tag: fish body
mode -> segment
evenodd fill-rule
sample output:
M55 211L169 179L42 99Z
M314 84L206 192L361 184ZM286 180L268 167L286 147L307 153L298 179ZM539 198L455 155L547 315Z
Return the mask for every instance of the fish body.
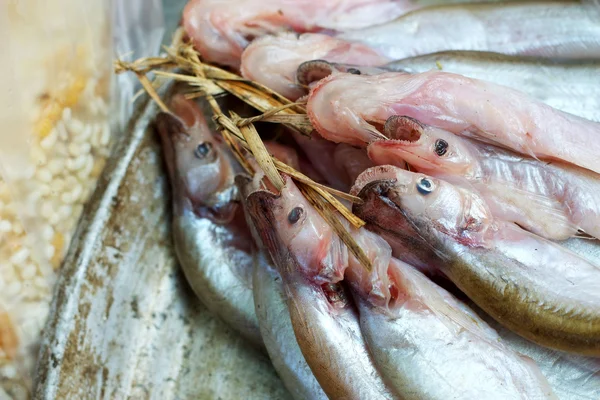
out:
M360 297L358 301L361 318L361 326L377 365L384 376L402 395L403 399L530 399L557 399L545 378L533 360L514 351L478 316L448 293L410 266L399 261L392 260L387 273L393 277L398 294L397 299L386 308L377 308Z
M360 325L376 367L395 394L402 399L423 399L472 398L486 395L490 398L554 398L552 391L535 363L504 346L493 330L468 309L411 267L391 258L391 249L380 237L366 230L351 229L351 234L373 265L372 271L368 272L348 251L334 243L340 240L332 236L332 231L301 197L291 194L297 191L289 179L279 198L271 197L271 212L276 223L270 224L270 229L262 229L263 236L283 238L284 248L292 251L301 262L292 271L304 271L305 278L338 280L343 276L350 286L359 304ZM318 301L322 293L317 286L304 283L289 288L290 299L304 297ZM327 308L320 308L312 317L322 321L330 312ZM319 371L341 356L334 347L335 355L329 350L328 361ZM289 309L292 315L297 312L308 313L316 305L304 305L298 310ZM355 342L360 334L354 323L345 327L343 331L356 331ZM336 322L346 324L346 315L337 313ZM348 298L337 290L333 296L337 301ZM334 325L327 330L333 335L338 331ZM313 336L311 342L318 343L324 340ZM261 212L265 213L267 203L262 202ZM302 209L300 218L296 219L298 206ZM349 363L344 367L340 364L339 368L346 373ZM305 318L303 324L316 325ZM295 332L299 342L304 339ZM333 288L331 283L321 287ZM345 337L339 336L336 340L343 341Z
M525 231L512 224L494 220L481 197L475 193L437 179L388 166L381 168L380 181L376 172L372 172L369 179L361 181L362 193L376 188L380 196L408 220L420 237L431 246L440 261L441 269L469 298L500 323L524 337L544 346L588 356L600 356L600 268L559 245ZM386 220L379 220L379 225L394 229Z
M287 305L281 277L264 256L259 258L255 265L253 279L254 301L262 337L274 367L292 396L297 400L310 399L328 399L316 380L297 343Z
M600 72L600 60L558 60L527 56L513 56L496 53L473 51L447 51L402 59L387 64L380 67L393 71L412 73L420 73L432 70L439 70L458 74L473 78L487 81L519 90L557 109L595 121L600 121L600 93L597 89L595 83Z
M598 58L600 54L600 25L598 21L600 11L592 4L583 4L579 2L558 2L529 2L502 4L485 3L473 4L445 5L423 8L404 15L392 21L363 29L341 33L338 37L350 41L360 42L380 51L381 54L395 60L420 55L449 50L491 51L505 54L565 58Z
M180 263L188 281L196 294L208 309L257 345L263 346L254 309L252 289L252 271L254 260L253 245L238 198L233 176L237 167L228 154L225 146L209 128L198 105L178 94L173 99L170 105L175 114L161 113L156 117L156 126L162 140L162 144L173 193L173 221L172 225L174 246Z
M335 74L321 80L312 88L308 99L307 112L314 127L325 139L360 146L364 146L374 140L386 138L381 131L388 118L395 116L408 116L425 124L444 129L458 135L471 137L515 151L522 154L545 160L560 160L600 173L600 141L596 140L600 133L600 124L557 110L522 93L510 88L445 72L431 71L419 74L387 73L371 76L348 74Z
M183 12L183 25L187 34L191 37L195 45L205 59L212 62L238 67L243 49L254 39L269 34L291 31L299 33L312 32L334 33L352 29L358 29L377 23L383 23L418 7L414 2L406 0L327 0L317 3L313 0L277 0L273 1L253 0L192 0L186 6Z
M385 134L394 140L383 140L370 143L368 150L370 158L378 165L403 165L407 161L414 170L433 176L450 180L454 183L472 188L481 194L496 218L516 223L532 232L553 240L565 240L581 230L595 237L600 237L600 199L597 195L600 191L600 175L569 164L557 162L546 162L523 156L508 150L467 138L458 136L439 128L424 125L414 119L403 117L391 117L386 124Z
M383 382L373 364L360 330L357 312L346 289L340 282L343 276L343 269L347 262L347 251L321 218L311 217L315 212L289 178L285 178L286 184L280 196L263 191L252 192L246 199L247 208L262 242L269 251L282 278L291 320L297 342L315 377L329 398L366 399L390 399L395 398Z

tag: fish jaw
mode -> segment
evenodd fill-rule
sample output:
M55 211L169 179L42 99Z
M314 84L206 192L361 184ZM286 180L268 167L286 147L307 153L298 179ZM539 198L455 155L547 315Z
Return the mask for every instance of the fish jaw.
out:
M310 120L315 128L325 139L338 143L345 143L356 146L364 147L375 140L388 138L382 133L382 128L389 117L396 114L393 108L395 97L399 95L396 90L405 80L410 79L410 75L397 73L384 73L372 76L338 73L323 79L312 87L308 97L307 110ZM407 95L418 89L417 80L412 80L412 85L405 85L406 90L401 93Z
M299 65L310 60L325 60L330 62L351 63L360 63L367 66L380 65L389 60L365 45L343 41L324 34L308 33L300 35L289 33L284 33L276 36L266 36L252 42L242 53L241 72L244 77L261 83L288 98L294 100L306 94L306 88L297 82L296 75Z
M409 117L401 116L390 116L384 126L384 134L391 139L372 142L368 147L369 157L378 165L390 165L403 166L402 161L406 161L413 168L420 172L437 175L449 174L467 176L472 176L477 167L477 161L466 142L452 133L444 130L423 124Z
M202 112L192 100L187 100L181 95L175 95L170 103L173 113L159 113L156 119L155 124L160 137L173 191L173 195L176 212L180 212L184 208L193 210L201 218L211 218L216 222L227 223L234 217L237 207L236 201L237 193L233 180L233 168L225 146L217 135L209 128Z

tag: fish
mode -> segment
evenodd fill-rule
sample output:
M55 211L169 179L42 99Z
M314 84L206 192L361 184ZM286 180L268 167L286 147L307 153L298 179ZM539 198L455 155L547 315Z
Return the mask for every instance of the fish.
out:
M432 70L439 70L463 75L472 78L487 81L519 90L543 102L556 109L595 121L600 121L600 94L594 84L600 71L600 60L566 59L557 60L532 56L515 56L483 51L445 51L397 60L381 66L380 71L385 70L415 74ZM353 65L354 69L363 70L360 66Z
M196 295L210 311L258 347L263 347L257 318L254 309L252 285L252 273L255 255L255 247L239 203L238 190L234 183L234 175L241 170L216 132L211 129L197 104L179 94L171 98L170 107L173 113L161 112L156 116L155 127L161 138L163 153L172 188L173 213L172 222L174 248L185 275Z
M285 385L295 399L328 399L316 380L304 358L295 337L279 273L268 263L261 262L256 264L254 272L254 300L262 336L274 366Z
M296 81L296 73L299 65L306 61L317 59L323 59L333 62L354 64L359 63L364 66L384 64L392 60L380 55L365 45L340 40L324 34L308 33L300 35L289 33L285 33L274 36L269 35L255 40L242 52L240 73L246 78L253 80L266 86L291 100L295 100L307 94L307 89Z
M436 53L406 58L377 66L365 66L354 64L331 62L324 60L313 60L302 63L297 72L297 79L306 86L337 72L346 72L367 75L375 75L387 72L399 72L413 74L436 70L463 75L467 77L490 82L518 90L556 109L594 121L600 121L600 95L592 83L600 71L600 60L564 59L550 59L532 56L515 56L483 51L444 51ZM586 101L582 102L583 97Z
M294 131L290 131L294 140L303 151L312 166L320 176L322 176L325 180L332 188L343 191L348 189L351 185L344 167L337 164L334 159L334 155L337 146L336 144L324 139L314 130L309 137Z
M550 349L535 344L517 335L494 320L467 298L463 298L465 303L497 333L510 348L533 359L549 382L554 392L560 399L581 400L591 400L600 397L600 359L579 356ZM415 231L406 218L398 215L396 207L379 194L382 185L372 185L362 193L363 202L353 206L353 211L367 222L366 228L378 234L391 246L393 256L404 260L429 276L439 280L439 272L442 267L442 261L435 254L434 249ZM560 243L596 265L600 267L600 246L599 241L575 238ZM380 170L389 174L388 179L394 179L388 167L384 166L373 168L361 176L354 187L352 193L358 195L361 189L369 184L368 174L376 174Z
M305 359L323 390L329 398L366 399L391 399L396 398L385 385L373 364L360 330L358 315L347 289L341 282L348 254L342 243L327 226L326 222L319 218L312 219L308 214L315 212L288 176L284 176L285 185L279 196L263 190L252 191L244 200L250 216L263 244L267 248L282 279L295 337ZM310 242L322 244L306 246Z
M600 142L595 138L600 136L600 124L555 109L514 89L446 72L430 71L421 74L387 73L371 76L342 73L331 75L319 81L311 90L308 98L307 111L310 120L314 127L324 139L363 147L372 141L387 138L382 132L385 121L395 115L411 117L425 124L446 130L458 135L475 138L490 144L494 144L540 160L560 160L600 173Z
M419 9L401 16L395 20L363 29L344 32L336 36L340 39L362 43L395 60L426 54L449 50L469 50L490 51L512 55L539 56L549 58L560 58L589 59L600 58L600 9L592 4L568 1L532 1L504 4L485 3L481 4L442 5Z
M384 134L392 139L372 142L368 148L369 158L379 165L398 165L402 167L407 161L413 170L451 181L456 184L469 187L476 191L484 198L494 217L515 223L538 235L554 240L565 240L577 234L580 230L596 238L600 237L600 199L597 195L600 191L600 175L585 169L559 162L545 162L523 156L514 152L454 134L445 130L425 125L409 117L393 116L385 123Z
M326 400L327 398L313 374L304 357L296 341L291 319L287 304L281 276L264 256L255 264L253 277L254 301L262 337L273 365L279 376L294 399L300 400L309 399L321 399Z
M397 397L405 399L490 398L555 398L548 383L532 360L522 356L502 344L495 332L463 305L411 267L391 258L391 249L380 237L366 230L351 229L351 233L373 264L373 271L368 273L352 255L332 241L339 242L325 222L288 181L279 197L272 197L270 207L274 222L261 229L262 235L280 239L279 247L301 261L295 270L305 271L305 275L322 282L338 282L341 277L349 284L359 303L360 325L376 367ZM261 216L268 212L267 203L259 205Z
M421 238L438 258L441 271L446 276L477 305L502 325L537 344L570 353L596 357L600 356L600 292L597 287L600 280L600 268L590 263L584 258L553 242L530 233L513 224L495 220L481 197L475 192L420 173L415 173L391 166L386 166L364 172L366 177L356 179L362 187L353 188L365 199L365 193L374 190L381 199L397 210L395 218L376 221L380 226L393 231L397 219L406 219ZM372 224L376 215L370 215Z
M354 182L359 175L365 170L373 166L374 164L369 158L365 149L353 147L342 143L337 145L333 154L333 158L336 165L344 170L348 178L348 182Z
M499 337L498 333L466 306L408 264L392 259L386 271L397 294L389 299L388 307L377 307L363 297L357 295L361 320L361 327L377 365L388 382L392 382L404 399L528 399L558 399L547 380L533 360L513 350Z
M363 28L374 24L389 21L420 6L409 0L327 0L317 3L313 0L283 0L269 1L247 0L190 0L184 9L182 25L204 59L216 63L238 68L243 50L255 39L265 35L289 31L299 33L316 32L332 34L348 30Z

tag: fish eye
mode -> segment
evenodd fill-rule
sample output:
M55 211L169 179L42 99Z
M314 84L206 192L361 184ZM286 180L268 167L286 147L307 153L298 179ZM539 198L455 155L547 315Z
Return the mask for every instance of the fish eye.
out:
M421 178L417 183L417 189L421 194L426 195L434 191L434 185L433 183L430 179L426 178Z
M304 211L300 206L293 208L288 215L288 221L292 224L293 224L297 223L300 219Z
M194 155L199 159L203 159L207 157L210 153L212 149L212 144L209 142L203 142L199 144L198 145L194 151Z
M353 68L348 68L347 72L351 74L360 75L361 75L361 71L359 69Z
M434 150L437 155L441 157L442 156L446 153L449 145L446 141L442 139L438 139L435 143L435 145Z

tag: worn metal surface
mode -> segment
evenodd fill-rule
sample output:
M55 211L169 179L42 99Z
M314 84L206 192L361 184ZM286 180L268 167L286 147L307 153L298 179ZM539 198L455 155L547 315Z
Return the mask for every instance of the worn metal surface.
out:
M208 313L191 292L179 268L173 251L170 230L170 194L157 137L148 125L157 110L153 104L140 108L131 123L126 136L121 139L90 203L85 211L65 262L55 293L50 317L45 330L36 375L35 398L50 399L148 399L288 398L287 394L266 356L254 348L221 322Z

